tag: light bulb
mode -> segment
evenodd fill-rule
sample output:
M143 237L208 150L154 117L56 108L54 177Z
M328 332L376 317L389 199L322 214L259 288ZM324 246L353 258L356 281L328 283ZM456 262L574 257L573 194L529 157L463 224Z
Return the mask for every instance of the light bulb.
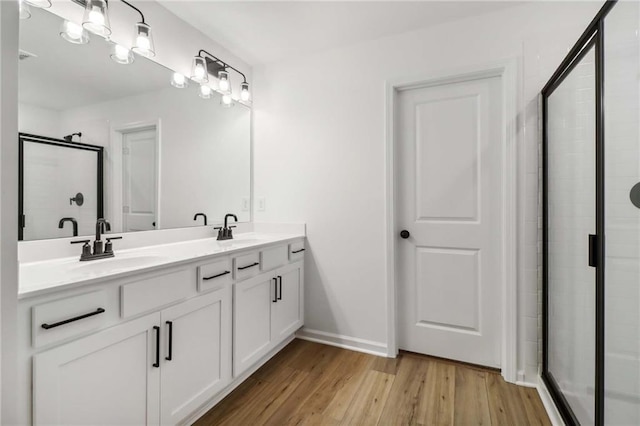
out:
M250 97L249 86L249 84L245 82L244 81L241 85L241 88L240 97L242 101L248 101Z
M89 36L86 30L82 27L76 23L65 20L61 26L60 33L59 33L62 38L74 44L85 44L89 42Z
M212 94L212 90L210 86L205 85L201 85L200 87L199 96L204 99L210 99Z
M134 42L132 50L137 53L143 56L147 57L151 57L155 56L154 45L150 26L143 22L139 22L135 24L135 33Z
M221 99L222 105L225 107L230 107L232 104L232 99L230 95L228 94L224 94Z
M105 19L103 14L99 8L94 6L93 10L90 11L89 16L89 22L92 24L100 26L104 25Z
M114 44L112 50L110 57L116 62L120 64L129 64L133 63L134 59L133 53L127 48L123 46L118 44Z
M205 73L204 67L202 65L198 64L196 67L195 72L195 77L201 79L204 77Z
M172 77L171 84L173 86L177 88L183 88L187 87L188 83L186 77L183 75L179 73L174 73Z
M230 86L229 77L227 72L223 70L222 70L218 72L219 84L219 89L224 92L228 92L230 88Z

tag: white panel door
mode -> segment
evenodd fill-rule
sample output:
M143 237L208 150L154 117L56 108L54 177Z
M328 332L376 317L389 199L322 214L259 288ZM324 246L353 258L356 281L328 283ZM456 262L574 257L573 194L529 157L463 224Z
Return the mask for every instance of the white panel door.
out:
M34 425L159 425L160 375L159 368L153 367L156 360L157 334L154 327L160 324L160 313L155 313L35 355L33 369L33 403Z
M267 273L234 284L234 318L233 367L234 377L236 377L267 353L271 346L272 337L271 314L272 305L277 303L276 294L276 280L273 274Z
M298 262L279 269L276 273L277 282L276 303L272 304L272 337L274 344L278 344L289 336L302 326L304 318L303 307L303 262Z
M399 126L396 142L396 155L398 258L398 292L399 348L407 350L499 368L501 357L500 331L502 231L501 172L502 103L500 78L494 77L401 91L397 110ZM400 239L400 230L409 230L410 238Z
M231 375L231 286L227 285L215 291L187 301L162 311L163 335L163 345L164 351L161 372L161 424L172 425L179 423L230 383Z
M157 190L157 166L158 168L156 129L125 133L123 139L123 220L125 232L151 230L156 228Z

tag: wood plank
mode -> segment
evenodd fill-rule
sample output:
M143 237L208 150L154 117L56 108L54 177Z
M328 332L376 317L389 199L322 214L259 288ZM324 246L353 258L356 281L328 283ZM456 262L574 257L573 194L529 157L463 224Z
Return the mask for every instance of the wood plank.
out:
M535 388L530 388L519 386L518 389L519 393L524 405L529 424L532 425L539 425L550 426L551 424L543 404L537 391Z
M491 423L486 385L486 372L459 366L456 367L455 386L455 399L454 424L462 426L467 425L490 425Z
M492 425L514 425L512 424L524 425L528 424L525 408L518 392L518 386L512 384L506 383L502 377L498 374L492 373L487 373L486 378L487 391Z
M454 421L455 387L456 369L454 365L437 361L429 361L427 374L425 392L421 394L422 402L418 406L419 409L417 413L422 425L452 425Z
M288 365L289 367L300 371L304 371L317 376L325 374L330 367L333 360L344 350L333 346L317 344L313 344L312 342L307 342L309 343Z
M414 425L420 423L421 419L418 418L419 406L423 401L422 395L426 392L427 375L429 363L425 357L419 358L411 355L401 354L397 363L397 372L391 392L383 411L379 423L385 425Z
M257 379L265 381L272 381L278 378L273 376L282 368L291 368L291 365L298 356L311 347L315 347L314 343L298 339L295 339L281 351L268 361L251 376Z
M355 397L358 393L375 357L371 355L356 353L357 354L350 363L344 365L344 376L341 381L334 384L336 390L328 405L324 411L323 416L339 421L343 420L350 405Z
M256 385L257 380L252 377L250 377L242 383L233 391L221 401L213 408L195 422L193 426L204 426L218 424L225 420L227 417L232 416L235 411L240 409L244 405L245 399L249 393Z
M357 425L373 425L377 424L391 390L395 376L377 371L369 370L366 374L358 393L353 400L347 411L344 419L340 424Z

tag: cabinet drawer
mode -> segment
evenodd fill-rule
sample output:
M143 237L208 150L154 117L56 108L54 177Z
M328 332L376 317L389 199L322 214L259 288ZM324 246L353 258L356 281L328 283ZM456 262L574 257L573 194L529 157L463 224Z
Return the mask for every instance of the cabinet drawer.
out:
M259 252L255 251L234 258L234 276L236 280L240 280L254 276L258 274L261 269Z
M280 246L272 247L265 249L261 252L261 266L263 271L268 271L276 268L282 266L288 262L287 245L282 245Z
M297 241L289 244L289 260L292 262L299 260L304 258L305 248L304 240L300 241Z
M192 295L196 294L195 277L195 268L190 268L169 273L165 273L132 282L121 286L121 316L125 318L158 308L168 304L188 297Z
M224 285L232 283L232 278L231 263L229 257L224 257L226 258L216 260L198 267L198 291L205 291L220 287Z
M107 323L106 307L107 299L105 291L96 291L37 305L32 308L32 343L34 347L41 347L103 326Z

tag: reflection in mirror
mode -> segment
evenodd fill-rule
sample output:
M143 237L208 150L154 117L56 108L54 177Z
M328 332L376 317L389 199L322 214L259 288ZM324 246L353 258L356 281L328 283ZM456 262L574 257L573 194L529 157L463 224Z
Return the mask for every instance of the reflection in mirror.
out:
M31 18L20 22L19 131L34 139L85 144L104 150L103 215L112 224L112 232L128 232L204 225L203 212L209 224L220 223L226 213L235 213L241 222L249 221L250 172L250 109L239 103L227 108L216 91L203 98L200 87L193 82L183 90L171 86L172 71L146 58L134 54L134 63L121 64L110 58L113 51L111 43L92 34L89 44L71 44L58 35L63 19L43 9L34 9ZM86 152L67 147L40 144L31 141L24 144L23 163L25 174L21 192L24 200L20 233L25 240L73 236L72 218L76 223L79 235L91 235L99 212L97 181L96 152ZM69 202L79 193L83 193L84 203Z

